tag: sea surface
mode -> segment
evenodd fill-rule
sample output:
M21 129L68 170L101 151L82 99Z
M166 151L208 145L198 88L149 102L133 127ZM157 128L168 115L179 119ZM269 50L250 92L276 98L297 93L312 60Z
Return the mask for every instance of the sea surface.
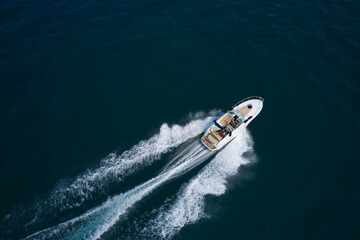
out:
M360 2L355 0L331 1L279 0L189 1L185 0L49 1L1 0L0 9L0 239L104 239L108 240L143 239L360 239ZM264 97L264 109L240 135L220 152L212 153L204 148L199 140L204 130L220 115L241 99L254 95Z

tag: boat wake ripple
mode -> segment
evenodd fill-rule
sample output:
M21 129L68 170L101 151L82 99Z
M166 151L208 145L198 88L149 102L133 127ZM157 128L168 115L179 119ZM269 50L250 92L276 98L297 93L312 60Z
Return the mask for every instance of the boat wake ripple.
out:
M87 200L91 199L97 194L105 189L109 184L121 182L128 176L160 159L162 155L173 150L175 148L204 131L211 123L214 117L208 117L218 114L219 110L214 110L208 113L200 112L189 115L187 124L183 125L179 125L175 124L170 126L166 123L161 126L159 132L147 140L143 140L128 150L119 155L114 153L102 160L99 167L95 169L91 169L78 176L72 181L62 181L50 192L49 196L44 199L37 199L33 205L25 209L22 207L9 214L1 220L0 227L6 229L6 235L16 231L33 232L46 226L49 219L54 218L83 205ZM125 194L113 199L112 203L121 198Z
M204 117L204 118L191 121L184 126L176 125L170 126L166 123L161 126L160 132L149 139L140 142L129 150L119 155L113 153L103 160L100 167L94 170L90 170L79 176L70 185L66 186L59 185L55 190L49 200L52 205L63 210L79 206L95 192L100 191L111 181L119 182L136 171L150 164L156 160L160 159L161 155L170 151L176 147L204 131L211 121L213 117Z
M248 163L252 160L244 156L244 153L253 151L253 142L249 133L244 129L242 133L220 152L194 177L188 182L184 184L176 195L174 201L167 201L156 211L156 216L148 221L143 229L135 233L134 239L140 238L145 239L170 239L180 231L185 226L197 222L198 220L208 216L205 212L205 195L211 195L218 196L224 194L227 188L227 179L237 173L240 166ZM29 236L25 239L100 239L104 233L110 229L127 214L132 207L157 188L172 178L186 172L201 163L214 156L213 153L204 148L200 150L201 144L199 141L195 141L190 144L179 154L174 157L176 161L162 171L159 175L136 187L126 192L116 196L110 199L98 207L91 210L80 216L51 228L45 229Z
M205 204L205 195L212 195L218 196L224 194L226 190L227 179L237 173L238 169L241 165L249 163L252 159L244 156L243 154L253 150L253 142L249 133L244 129L242 133L227 146L215 156L213 160L207 165L194 177L187 183L184 184L176 196L174 203L169 205L165 204L157 211L158 215L147 224L142 231L142 238L149 239L170 239L182 229L186 225L194 223L208 215L204 212Z
M213 153L203 147L198 138L198 141L193 141L186 149L186 154L181 155L176 164L171 166L157 176L140 185L139 185L128 191L111 198L101 205L91 210L80 216L60 224L54 227L48 228L35 233L27 237L26 239L98 239L106 232L128 212L130 208L161 185L172 178L188 171L211 157Z

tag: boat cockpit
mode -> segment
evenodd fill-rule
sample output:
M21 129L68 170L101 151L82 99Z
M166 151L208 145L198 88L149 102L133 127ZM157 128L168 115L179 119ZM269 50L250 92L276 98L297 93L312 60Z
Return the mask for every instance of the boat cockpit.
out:
M205 137L208 141L214 145L215 145L228 135L231 136L232 131L233 131L243 123L245 119L243 115L239 112L235 110L231 110L225 114L219 119L213 121L214 123L209 130Z

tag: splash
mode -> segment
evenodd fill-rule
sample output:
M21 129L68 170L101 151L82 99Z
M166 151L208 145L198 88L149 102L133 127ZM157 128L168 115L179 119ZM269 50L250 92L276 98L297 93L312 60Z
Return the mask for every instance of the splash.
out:
M205 205L205 195L211 195L218 196L224 194L226 190L227 179L237 173L238 169L241 165L249 163L249 159L243 157L243 153L253 150L253 142L248 132L244 129L242 133L227 146L215 156L215 157L198 175L191 179L189 183L185 184L177 195L175 202L170 207L166 206L161 207L158 212L158 216L154 219L143 229L143 233L147 238L164 239L170 239L182 229L186 225L197 222L198 220L207 216L204 211Z
M195 141L186 149L190 149L189 154L181 157L179 163L146 182L126 192L116 196L110 199L98 207L95 208L78 217L72 219L56 226L39 231L27 237L26 239L99 239L106 232L128 212L130 208L161 185L173 177L185 172L209 158L213 154L204 147L203 147L199 141ZM195 155L191 149L201 149L203 149L196 154Z
M156 160L160 159L161 155L170 151L176 147L204 131L211 121L213 117L206 117L201 119L192 120L184 126L176 125L170 126L165 123L160 128L160 132L149 139L142 141L120 155L111 154L101 162L101 166L97 169L88 171L78 177L74 182L67 186L59 185L55 190L49 200L50 204L62 210L70 209L74 207L78 207L91 197L94 192L99 191L110 182L115 181L119 182L124 180L128 176L140 169L151 164ZM194 115L198 117L205 114L198 113Z
M124 181L127 177L139 170L150 165L164 154L171 151L183 143L203 132L209 125L214 117L208 117L216 115L220 111L214 110L208 113L199 112L188 116L186 125L181 125L175 124L170 126L166 123L161 126L158 133L146 140L141 141L130 149L119 155L112 153L109 156L102 160L99 167L95 169L90 169L79 175L71 183L62 181L52 190L47 198L43 199L37 199L33 205L26 208L22 208L11 213L1 220L0 227L0 233L7 235L17 231L32 232L47 226L49 218L56 222L56 217L81 206L87 201L91 200L94 196L105 189L110 184Z

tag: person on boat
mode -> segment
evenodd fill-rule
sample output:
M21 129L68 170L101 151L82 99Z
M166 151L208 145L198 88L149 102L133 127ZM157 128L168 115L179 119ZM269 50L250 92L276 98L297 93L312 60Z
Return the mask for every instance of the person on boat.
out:
M232 127L236 128L236 127L238 123L237 118L238 118L236 115L235 117L231 119L230 123Z
M219 130L217 131L222 138L226 136L226 134L224 130Z

